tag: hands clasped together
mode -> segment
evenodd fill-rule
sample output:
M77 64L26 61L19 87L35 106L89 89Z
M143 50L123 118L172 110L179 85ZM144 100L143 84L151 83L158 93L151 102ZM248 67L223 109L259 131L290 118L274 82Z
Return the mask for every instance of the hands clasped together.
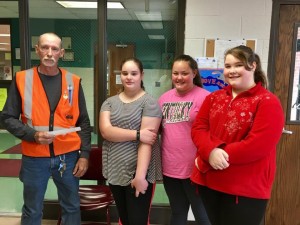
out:
M216 170L222 170L228 168L230 164L229 163L229 156L223 149L219 148L215 148L210 154L209 159L209 164Z

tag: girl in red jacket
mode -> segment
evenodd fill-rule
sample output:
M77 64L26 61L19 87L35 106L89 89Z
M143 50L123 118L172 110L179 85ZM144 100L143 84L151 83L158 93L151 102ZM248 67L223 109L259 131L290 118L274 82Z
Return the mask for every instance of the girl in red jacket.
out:
M267 83L266 77L262 70L259 56L246 46L239 46L228 50L225 54L224 77L229 85L223 89L214 92L207 96L192 127L192 138L198 149L191 180L199 185L199 191L208 215L212 225L258 225L263 217L267 202L270 197L271 189L275 174L276 146L280 138L284 124L284 114L278 98L266 89Z

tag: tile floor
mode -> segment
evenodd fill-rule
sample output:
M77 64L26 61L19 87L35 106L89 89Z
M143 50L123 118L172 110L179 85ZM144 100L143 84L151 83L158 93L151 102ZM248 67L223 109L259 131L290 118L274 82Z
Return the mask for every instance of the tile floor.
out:
M0 225L20 225L20 217L15 217L1 216L0 219ZM56 225L57 221L51 220L43 220L43 221L42 225Z

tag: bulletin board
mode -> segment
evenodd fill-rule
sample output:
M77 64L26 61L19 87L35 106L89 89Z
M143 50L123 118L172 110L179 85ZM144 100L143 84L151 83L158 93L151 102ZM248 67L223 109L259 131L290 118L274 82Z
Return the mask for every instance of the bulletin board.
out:
M215 41L219 39L206 39L206 40L205 46L206 44L205 52L206 50L205 54L205 57L214 57L215 47ZM254 39L246 39L246 46L250 47L254 52L256 48L256 40ZM227 41L230 42L230 40Z
M255 53L256 45L256 39L248 39L250 40L242 39L231 40L227 39L206 39L205 46L205 57L202 57L202 61L201 61L200 57L197 62L199 68L199 72L201 75L202 82L205 89L211 92L221 89L227 85L225 81L223 72L224 64L224 54L226 50L240 45L245 45L251 48ZM212 67L210 68L207 67L209 60L212 60L214 63ZM205 66L203 67L199 66L199 62L203 62L204 61Z

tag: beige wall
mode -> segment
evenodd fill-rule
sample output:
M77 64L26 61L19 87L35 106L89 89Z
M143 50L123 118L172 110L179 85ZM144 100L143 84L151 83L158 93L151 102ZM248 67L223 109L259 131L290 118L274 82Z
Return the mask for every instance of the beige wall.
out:
M250 1L244 0L186 0L187 4L186 6L185 33L185 43L184 50L185 54L189 54L194 57L200 57L205 56L204 52L205 48L205 39L213 38L226 39L257 39L256 49L256 53L261 57L263 69L267 72L269 41L271 22L272 0L254 0Z

